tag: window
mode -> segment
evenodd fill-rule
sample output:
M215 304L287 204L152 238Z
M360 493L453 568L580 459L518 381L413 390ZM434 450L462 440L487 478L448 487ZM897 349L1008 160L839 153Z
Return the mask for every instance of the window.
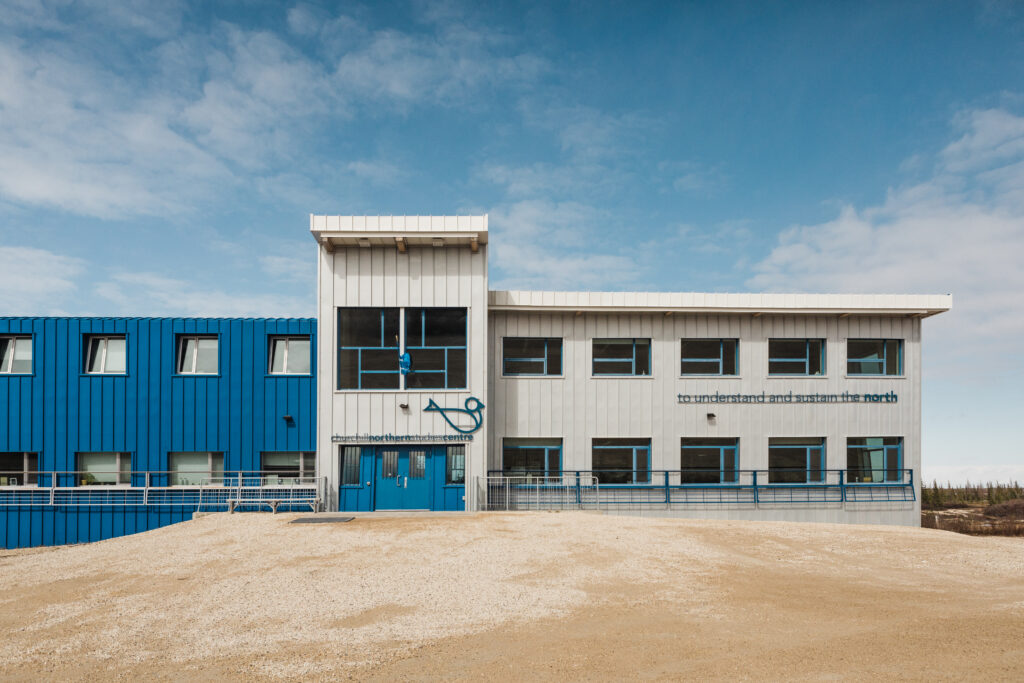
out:
M37 484L38 458L37 453L15 452L1 452L0 457L0 486L14 486L33 485Z
M467 387L467 308L406 308L405 313L405 348L411 358L411 372L405 377L406 389L461 389Z
M306 336L290 337L276 337L270 337L269 362L269 373L287 375L307 375L311 373L310 342L310 337Z
M738 479L738 439L723 439L719 438L701 439L682 438L681 443L681 484L702 484L735 483Z
M202 484L219 483L224 478L223 453L203 452L178 452L169 454L168 460L170 473L169 482L170 486L197 486Z
M178 335L178 374L218 374L218 337L212 336Z
M650 483L650 439L594 438L592 450L592 471L601 484Z
M465 445L447 446L446 469L446 484L451 485L463 485L465 482Z
M342 470L342 480L341 484L344 486L361 486L360 467L361 447L355 446L341 446Z
M297 479L305 479L306 481L315 476L315 453L309 452L263 452L261 459L261 469L268 483L298 483Z
M650 339L593 339L593 375L646 376L651 375L650 348Z
M103 452L77 453L77 474L78 482L82 485L129 485L131 481L131 458L129 453Z
M32 372L32 338L27 336L0 336L0 374L28 374Z
M509 438L503 440L503 473L507 475L518 475L561 476L561 461L562 439L513 439Z
M400 389L399 358L399 308L338 308L338 389Z
M901 469L902 453L902 437L864 437L864 438L847 438L847 483L868 483L901 482L903 478Z
M847 375L875 375L894 376L903 375L902 360L903 340L895 339L848 339L847 344Z
M426 476L426 453L422 450L411 450L409 453L409 479L424 479Z
M738 340L732 339L682 339L681 344L681 375L737 375L737 356Z
M825 375L825 339L770 339L768 344L769 350L769 375L818 376Z
M86 374L124 374L126 370L126 339L124 335L114 336L90 336L85 337L85 349L86 353L85 362Z
M774 438L769 440L769 483L811 483L824 482L825 442L823 438Z
M503 374L509 376L558 376L562 374L562 348L563 340L559 338L545 338L505 337L503 341Z

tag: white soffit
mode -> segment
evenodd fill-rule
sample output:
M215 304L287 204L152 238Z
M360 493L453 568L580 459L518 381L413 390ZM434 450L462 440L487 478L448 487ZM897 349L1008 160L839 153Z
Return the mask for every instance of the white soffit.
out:
M347 216L310 214L310 231L317 242L329 250L337 246L361 246L365 247L382 246L398 247L401 252L408 246L470 246L475 251L478 245L487 243L488 216Z

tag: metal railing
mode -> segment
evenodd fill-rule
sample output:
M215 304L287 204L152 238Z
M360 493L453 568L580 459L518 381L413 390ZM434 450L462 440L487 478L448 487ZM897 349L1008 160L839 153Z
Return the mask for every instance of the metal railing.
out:
M658 506L668 509L714 506L831 505L870 502L914 502L916 498L912 469L847 470L829 469L776 468L764 470L691 469L677 470L602 470L490 472L483 482L487 495L486 510L577 509L644 509Z
M170 506L193 507L198 511L254 509L307 507L316 512L325 499L326 481L324 477L306 476L291 476L287 473L262 471L198 472L144 471L146 472L94 471L41 471L19 473L18 479L8 478L0 487L0 506Z

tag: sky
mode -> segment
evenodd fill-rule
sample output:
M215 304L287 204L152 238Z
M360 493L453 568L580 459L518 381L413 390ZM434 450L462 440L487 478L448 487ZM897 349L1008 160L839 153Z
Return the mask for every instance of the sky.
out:
M597 2L479 3L178 2L174 0L0 0L0 315L313 316L316 246L308 234L309 214L489 214L491 289L953 293L954 311L924 321L923 474L926 480L1024 479L1024 447L1016 432L1024 407L1024 4L1015 2Z

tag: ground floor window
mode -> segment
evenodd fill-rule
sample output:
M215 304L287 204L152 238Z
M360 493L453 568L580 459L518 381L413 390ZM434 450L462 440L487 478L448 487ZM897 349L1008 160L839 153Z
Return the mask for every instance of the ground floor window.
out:
M129 453L111 452L85 452L77 454L77 477L79 485L129 485L131 481L131 457Z
M360 469L361 447L355 446L343 446L341 449L341 468L342 480L341 482L343 486L357 486L361 484Z
M738 439L722 438L707 438L703 439L683 438L681 442L681 484L702 484L735 483L737 479L738 451Z
M463 485L465 481L465 445L454 445L447 447L446 462L446 484L453 485Z
M195 486L212 483L221 483L224 477L223 454L211 452L176 452L169 454L168 462L170 474L168 483L172 486Z
M902 457L902 437L861 437L847 439L847 482L855 483L901 482L902 478L901 465Z
M283 483L289 479L294 480L302 478L308 479L315 476L315 453L309 452L262 452L261 470L270 483Z
M37 484L38 458L37 453L17 452L1 452L0 457L0 486L12 486L33 485Z
M561 472L562 439L509 438L503 440L503 474L511 475L559 476Z
M622 484L649 483L651 478L650 471L650 439L594 438L592 446L592 471L601 484Z
M812 483L823 482L825 477L824 465L825 461L825 438L771 438L769 442L769 483Z

